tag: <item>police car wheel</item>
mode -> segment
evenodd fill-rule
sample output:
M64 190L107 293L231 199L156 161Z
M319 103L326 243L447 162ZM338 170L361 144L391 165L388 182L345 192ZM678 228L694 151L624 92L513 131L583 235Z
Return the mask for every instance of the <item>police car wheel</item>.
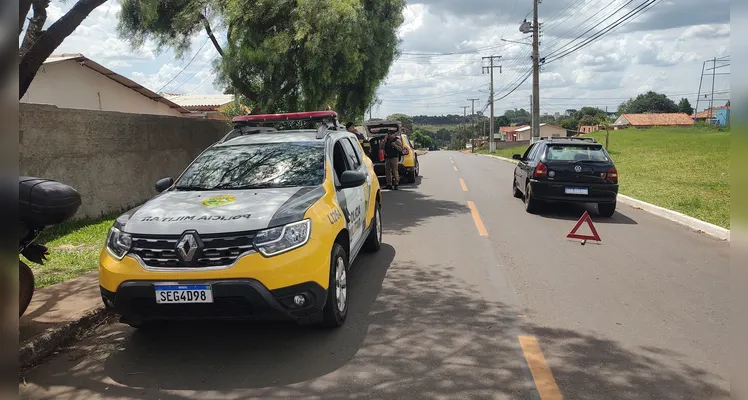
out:
M370 252L375 252L380 250L381 246L382 236L381 213L381 207L378 202L375 207L374 217L372 221L372 225L371 230L368 236L364 245L366 250Z
M347 283L348 257L344 249L339 243L335 243L332 250L329 284L327 292L327 299L323 311L323 326L333 328L341 326L345 321L348 309L348 287Z

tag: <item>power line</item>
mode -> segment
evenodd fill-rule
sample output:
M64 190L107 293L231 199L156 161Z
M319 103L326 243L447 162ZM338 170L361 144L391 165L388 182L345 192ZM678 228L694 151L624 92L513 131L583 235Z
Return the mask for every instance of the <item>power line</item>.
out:
M215 56L210 60L204 64L189 77L185 80L178 86L174 89L172 89L172 91L176 91L188 82L193 78L207 66L212 64L215 59L220 55L218 54Z
M191 64L200 53L200 52L210 40L209 38L197 51L192 58L180 71L180 72L176 75L164 85L155 92L159 93L160 92L173 81L183 72L184 72L187 67Z
M409 82L422 80L437 76L443 75L460 69L480 62L480 60L476 60L469 63L464 64L452 69L438 73L436 73L429 75L417 78L403 80L391 82L384 82L387 84L393 84Z
M199 84L194 88L193 89L186 92L186 94L192 93L193 92L199 88L205 83L212 77L215 75L215 71L214 71Z
M546 59L545 64L556 61L569 55L583 48L616 29L619 26L628 22L639 14L652 8L654 5L663 0L646 0L645 2L638 6L633 10L612 24L608 26L596 34L582 42L573 48L559 55L553 56L551 60Z
M550 57L559 52L563 49L568 47L572 45L576 41L580 39L585 35L591 31L596 27L600 26L602 22L606 21L612 17L617 13L622 10L628 5L634 2L636 0L628 0L627 2L603 19L573 39L563 46L557 49L552 51L545 56Z

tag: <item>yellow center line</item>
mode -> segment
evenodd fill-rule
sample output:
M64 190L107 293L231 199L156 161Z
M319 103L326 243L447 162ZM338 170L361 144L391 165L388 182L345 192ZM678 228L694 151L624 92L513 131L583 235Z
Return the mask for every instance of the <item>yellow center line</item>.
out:
M519 342L532 375L540 397L543 400L561 400L562 396L554 378L540 348L538 341L534 336L518 336Z
M455 172L459 172L456 166L453 166L453 168Z
M478 211L473 201L467 201L468 207L470 208L472 217L480 236L488 236L488 233L482 221Z
M461 177L460 179L459 178L460 182L460 183L463 191L466 192L468 191L467 187L463 179Z

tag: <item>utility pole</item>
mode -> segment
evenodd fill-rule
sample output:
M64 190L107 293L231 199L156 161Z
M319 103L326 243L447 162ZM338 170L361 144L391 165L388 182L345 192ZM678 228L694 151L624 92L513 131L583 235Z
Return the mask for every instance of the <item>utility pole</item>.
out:
M495 152L494 133L494 89L494 80L493 71L495 68L499 68L500 72L502 67L498 65L494 65L494 60L499 60L502 56L493 56L482 57L482 59L490 59L490 66L482 66L482 72L485 72L487 69L490 73L490 116L489 139L489 152Z
M710 102L710 117L714 117L713 113L714 113L713 109L714 103L713 104L714 96L714 90L716 74L717 67L716 63L718 58L714 57L713 61L712 76L713 80L712 81L711 93Z
M539 139L540 135L539 117L540 111L539 80L539 34L538 11L538 7L540 0L533 0L534 4L533 11L533 48L532 52L533 66L533 84L532 125L532 136L531 143L535 143Z
M469 106L460 106L463 110L463 116L462 127L462 131L466 133L467 129L466 128L466 111ZM473 150L472 149L472 145L471 147L471 151L475 151ZM466 137L468 136L466 135L465 135Z
M471 101L472 107L471 115L472 123L472 133L471 138L472 148L472 152L475 152L475 140L476 134L475 127L476 129L475 122L475 101L476 101L480 100L476 98L469 98L468 101Z

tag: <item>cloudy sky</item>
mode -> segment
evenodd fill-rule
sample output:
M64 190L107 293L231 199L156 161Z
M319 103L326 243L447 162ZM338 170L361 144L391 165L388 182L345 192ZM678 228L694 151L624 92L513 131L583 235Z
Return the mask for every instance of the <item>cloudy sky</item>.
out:
M658 0L631 19L620 20L648 0L545 0L540 4L539 13L542 30L540 55L547 61L541 72L541 112L549 114L583 106L596 106L614 111L623 100L647 90L665 93L675 100L686 97L695 105L703 61L729 55L730 25L729 0ZM530 36L519 33L519 24L526 18L531 19L532 0L422 0L408 2L400 32L402 54L392 67L388 79L378 92L381 103L373 108L373 117L381 117L397 112L415 115L460 114L463 106L471 106L470 98L476 98L476 112L485 109L489 95L489 75L481 74L485 56L500 56L501 73L495 69L496 113L501 114L508 108L530 108L531 78L525 80L531 70L530 46L515 42L530 42ZM116 34L118 2L110 0L95 11L55 52L81 53L155 91L174 93L219 93L221 89L215 86L211 62L218 54L204 35L194 38L192 52L179 60L168 50L159 54L151 43L134 50ZM729 97L729 75L716 75L715 80L715 102L722 103ZM54 0L49 9L49 21L59 18L73 3ZM577 45L619 22L615 29L579 49ZM711 91L712 76L704 79L702 90ZM718 71L730 72L728 67Z

